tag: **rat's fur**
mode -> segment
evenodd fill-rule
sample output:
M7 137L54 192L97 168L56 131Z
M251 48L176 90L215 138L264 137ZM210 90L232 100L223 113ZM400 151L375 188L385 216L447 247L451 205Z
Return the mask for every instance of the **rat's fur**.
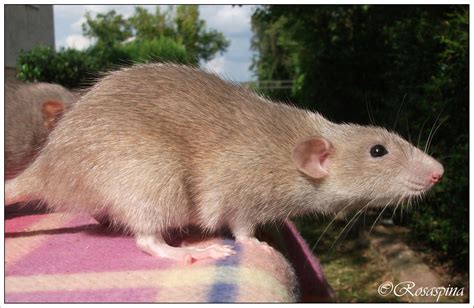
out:
M22 84L7 84L5 88L5 168L7 178L13 177L27 167L42 146L49 134L51 132L45 124L46 119L42 111L42 104L52 100L62 103L66 111L78 98L68 90L61 86L56 84L42 83Z
M435 160L418 150L396 135L381 128L334 124L318 114L264 99L250 90L224 81L213 75L186 66L149 64L136 66L115 72L104 78L88 92L62 120L38 158L22 175L7 188L14 201L16 195L42 199L55 209L80 209L95 215L105 214L134 234L158 234L172 228L195 224L210 232L226 225L237 235L252 235L258 224L311 212L335 212L351 201L359 207L375 200L384 203L402 198L415 193L404 186L407 179L417 179L412 166L417 165L424 169L439 165ZM332 145L329 156L329 175L321 179L313 179L299 171L292 159L292 152L299 141L312 136L324 138ZM389 150L387 157L375 159L368 154L374 144L384 144Z

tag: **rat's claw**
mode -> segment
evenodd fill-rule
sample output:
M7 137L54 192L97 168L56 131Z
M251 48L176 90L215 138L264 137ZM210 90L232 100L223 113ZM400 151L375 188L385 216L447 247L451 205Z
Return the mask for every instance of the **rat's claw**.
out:
M234 251L232 246L228 245L224 245L214 244L213 245L203 248L194 248L195 250L200 251L215 250L223 253L234 254L235 254L235 251Z
M186 250L186 254L184 258L185 264L193 263L193 260L208 259L216 259L214 260L222 259L226 257L230 256L236 253L231 246L227 245L221 245L215 244L208 247L204 248L191 247L181 248Z
M253 237L237 237L236 240L238 242L249 245L252 245L256 247L260 248L269 253L274 253L275 251L269 244L263 241L259 241L257 238Z
M184 265L189 265L193 263L193 258L190 254L186 254L184 257Z
M217 249L217 250L224 253L229 253L227 254L232 255L236 253L233 248L232 246L228 245L222 245L215 248Z

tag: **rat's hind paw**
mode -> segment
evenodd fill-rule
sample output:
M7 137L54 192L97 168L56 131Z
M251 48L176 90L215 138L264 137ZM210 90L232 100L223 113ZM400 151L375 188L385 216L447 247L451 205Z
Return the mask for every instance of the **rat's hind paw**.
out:
M149 235L136 236L136 242L138 247L145 252L151 255L175 260L182 261L186 264L190 264L197 260L208 259L221 259L229 256L235 254L235 252L231 246L214 244L208 247L203 248L193 247L177 247L169 246L165 241Z
M222 245L214 244L206 248L188 247L180 247L188 253L184 260L185 264L189 264L194 262L195 260L206 259L208 258L218 260L232 255L236 253L231 246L227 245Z
M236 236L236 241L245 245L250 245L258 248L263 250L268 253L275 253L275 250L267 243L263 241L259 241L257 238L253 237L241 236Z

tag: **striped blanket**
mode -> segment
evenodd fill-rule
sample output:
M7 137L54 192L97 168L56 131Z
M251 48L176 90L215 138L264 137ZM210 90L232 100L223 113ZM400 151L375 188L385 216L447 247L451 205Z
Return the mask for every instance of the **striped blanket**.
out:
M197 245L207 246L213 243L225 243L233 246L237 253L230 257L217 261L211 260L199 261L191 265L184 265L174 261L149 256L136 248L133 238L110 232L88 216L73 214L18 211L9 206L6 211L5 230L5 303L30 302L240 302L271 302L328 301L333 296L318 264L292 224L288 222L280 229L265 233L265 240L279 248L281 252L266 251L257 246L239 244L228 238L202 238ZM193 238L191 233L183 239Z

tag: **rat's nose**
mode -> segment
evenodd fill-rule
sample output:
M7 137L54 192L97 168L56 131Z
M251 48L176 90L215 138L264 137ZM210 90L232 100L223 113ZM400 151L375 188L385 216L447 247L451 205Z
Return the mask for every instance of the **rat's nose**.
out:
M431 175L431 182L434 184L438 182L441 178L442 177L442 173L437 172L433 172Z
M438 182L441 178L443 176L444 170L443 166L440 163L436 162L430 176L430 181L434 184Z

